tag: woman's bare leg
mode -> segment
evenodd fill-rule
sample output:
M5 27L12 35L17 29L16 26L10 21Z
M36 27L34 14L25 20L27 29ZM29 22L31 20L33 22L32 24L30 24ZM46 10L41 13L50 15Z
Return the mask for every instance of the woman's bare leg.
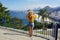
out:
M33 34L33 27L29 27L29 34L31 38Z

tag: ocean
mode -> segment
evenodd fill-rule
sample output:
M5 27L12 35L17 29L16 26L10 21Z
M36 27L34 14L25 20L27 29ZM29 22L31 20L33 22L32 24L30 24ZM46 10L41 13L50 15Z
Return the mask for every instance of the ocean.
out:
M23 25L24 25L28 24L28 20L26 18L27 13L22 11L11 11L10 13L11 17L16 17L23 20Z
M28 20L27 19L23 19L23 25L27 25L28 24Z

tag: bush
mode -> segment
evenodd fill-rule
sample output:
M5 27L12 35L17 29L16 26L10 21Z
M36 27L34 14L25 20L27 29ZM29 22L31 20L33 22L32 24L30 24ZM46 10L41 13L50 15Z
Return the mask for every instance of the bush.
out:
M34 29L39 29L43 28L43 23L42 23L35 21L34 24ZM28 24L26 25L21 29L26 31L29 30ZM45 22L44 24L46 29L48 27L48 23Z
M44 23L45 27L46 28L47 28L49 24L46 22Z
M44 24L40 22L35 21L34 23L35 25L34 29L39 29L43 28L43 24L45 29L46 28L47 28L49 24L46 22Z
M43 24L39 22L38 22L36 23L35 24L34 30L35 29L41 29L43 26Z
M27 31L29 30L28 24L26 25L21 29Z

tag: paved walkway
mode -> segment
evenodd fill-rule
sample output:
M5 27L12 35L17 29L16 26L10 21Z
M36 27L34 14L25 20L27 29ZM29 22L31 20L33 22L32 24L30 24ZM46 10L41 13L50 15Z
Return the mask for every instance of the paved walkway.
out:
M4 29L1 29L0 27L0 40L47 40L39 37L32 36L34 37L31 38L26 34L19 33L12 31Z

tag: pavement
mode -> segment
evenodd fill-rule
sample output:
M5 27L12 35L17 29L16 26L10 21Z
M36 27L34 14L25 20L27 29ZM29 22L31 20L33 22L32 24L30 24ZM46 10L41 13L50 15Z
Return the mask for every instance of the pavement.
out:
M13 31L5 29L0 28L0 40L47 40L40 37L32 36L34 37L29 37L29 35L21 33L20 33Z

